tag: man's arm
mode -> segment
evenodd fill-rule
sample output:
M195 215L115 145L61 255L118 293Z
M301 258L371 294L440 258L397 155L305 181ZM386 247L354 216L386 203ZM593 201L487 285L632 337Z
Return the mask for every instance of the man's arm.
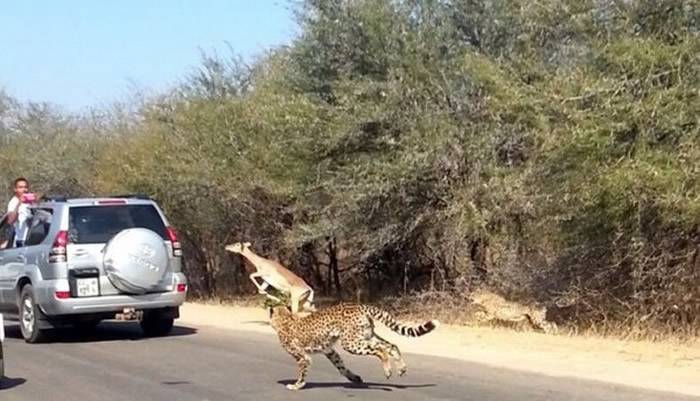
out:
M20 200L16 197L13 197L8 204L6 223L10 225L14 224L18 218L18 211L21 204Z
M6 220L8 224L12 225L13 224L17 221L18 213L13 211L9 212L8 212Z

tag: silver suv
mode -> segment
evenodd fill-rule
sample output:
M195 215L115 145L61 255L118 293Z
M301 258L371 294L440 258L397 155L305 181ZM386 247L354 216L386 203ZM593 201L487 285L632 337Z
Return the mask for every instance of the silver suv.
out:
M21 331L25 341L32 343L44 340L47 329L68 326L91 328L104 319L139 320L144 333L150 336L165 335L169 333L185 299L188 283L181 269L182 251L176 235L156 202L144 196L123 195L106 198L89 198L71 199L50 197L31 207L32 216L28 222L29 230L22 246L14 247L13 230L2 221L0 228L0 275L0 310L18 314Z
M4 353L3 349L5 336L4 327L3 316L4 315L0 314L0 382L1 382L4 376Z

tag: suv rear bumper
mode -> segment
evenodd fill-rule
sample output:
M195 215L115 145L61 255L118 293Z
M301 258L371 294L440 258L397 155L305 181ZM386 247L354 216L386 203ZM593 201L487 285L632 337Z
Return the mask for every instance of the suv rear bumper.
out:
M75 298L57 299L54 295L56 291L65 291L68 285L66 280L45 280L35 291L36 301L45 315L49 316L88 314L93 314L109 312L120 312L125 308L133 308L138 310L155 309L173 307L177 307L183 304L186 296L186 292L176 292L177 283L187 283L184 274L176 272L172 291L146 294L142 295L106 295L95 297Z

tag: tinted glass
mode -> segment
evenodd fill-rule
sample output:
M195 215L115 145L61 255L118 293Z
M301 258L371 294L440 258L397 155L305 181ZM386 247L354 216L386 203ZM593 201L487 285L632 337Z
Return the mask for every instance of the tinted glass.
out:
M69 241L77 244L105 243L116 234L125 229L132 228L144 228L152 230L166 239L165 226L157 210L151 205L120 205L116 206L94 206L70 207Z
M28 220L29 230L25 245L28 246L40 244L45 239L49 232L52 215L52 211L48 209L34 209L32 212L32 217Z

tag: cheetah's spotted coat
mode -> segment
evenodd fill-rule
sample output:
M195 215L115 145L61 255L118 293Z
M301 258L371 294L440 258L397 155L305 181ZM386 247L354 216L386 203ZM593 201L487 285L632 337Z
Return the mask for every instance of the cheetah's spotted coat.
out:
M392 315L382 309L369 305L344 303L319 310L304 317L293 315L284 305L270 308L270 324L277 333L282 346L297 362L299 369L297 381L293 384L287 384L289 390L298 390L305 386L305 380L311 361L310 353L322 353L329 359L342 375L352 382L362 383L361 377L346 368L340 356L332 347L339 341L345 351L358 355L374 355L381 360L386 377L390 379L392 372L390 359L393 359L398 369L399 376L406 374L406 365L397 346L383 339L374 333L374 320L378 320L394 331L402 335L412 337L422 336L434 330L440 323L434 319L417 326L408 326L398 322Z

